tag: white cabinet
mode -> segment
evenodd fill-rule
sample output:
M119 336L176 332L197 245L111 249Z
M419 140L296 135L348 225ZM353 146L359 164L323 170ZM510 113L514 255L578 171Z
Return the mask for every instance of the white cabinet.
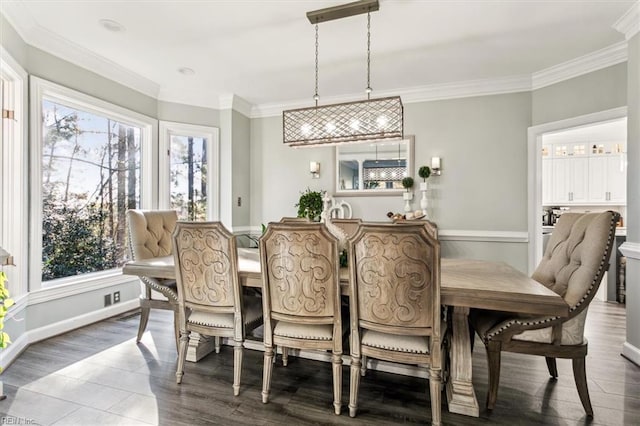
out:
M589 198L591 202L616 203L626 204L626 158L624 154L613 154L611 155L593 156L589 158Z
M551 194L549 202L555 204L583 203L587 202L588 198L589 162L587 157L563 157L543 161L551 161Z
M578 156L562 155L542 159L542 193L543 205L588 205L593 204L626 205L626 177L627 173L626 154L622 153L601 154Z

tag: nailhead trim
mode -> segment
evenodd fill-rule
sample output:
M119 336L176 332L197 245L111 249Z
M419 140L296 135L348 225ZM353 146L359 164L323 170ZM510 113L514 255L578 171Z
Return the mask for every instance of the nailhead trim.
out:
M573 312L581 306L583 302L587 299L592 292L596 284L596 279L600 274L606 264L610 254L609 248L612 239L615 238L615 230L619 217L618 213L610 211L612 214L609 234L608 235L607 244L597 272L593 279L589 288L577 304L569 309L569 313ZM496 336L515 325L531 326L548 323L556 320L560 318L559 316L554 316L532 321L523 321L516 319L511 320L502 326L497 330L484 336L485 343L486 342L490 341Z

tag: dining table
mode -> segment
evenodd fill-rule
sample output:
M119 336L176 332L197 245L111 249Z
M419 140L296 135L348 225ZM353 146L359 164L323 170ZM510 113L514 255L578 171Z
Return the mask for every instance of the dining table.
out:
M563 298L543 285L506 263L483 260L441 258L441 303L449 311L445 323L449 362L445 377L445 385L449 412L475 417L479 417L479 408L472 381L472 354L471 337L468 322L469 309L475 308L510 312L523 314L557 316L568 316L569 308ZM172 256L130 261L123 266L123 274L170 279L176 279L173 255ZM262 280L259 253L258 249L246 248L238 248L238 275L242 286L262 288ZM340 268L341 293L347 297L349 293L349 274L347 268Z

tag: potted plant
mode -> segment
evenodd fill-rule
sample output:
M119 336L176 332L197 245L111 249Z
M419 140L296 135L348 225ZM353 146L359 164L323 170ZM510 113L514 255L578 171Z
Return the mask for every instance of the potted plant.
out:
M420 190L422 191L426 191L427 189L427 184L426 180L430 177L431 173L431 171L430 167L426 166L421 166L418 171L418 175L424 180L420 184Z
M407 191L403 194L403 198L406 200L411 200L413 195L413 193L409 191L413 187L414 183L414 179L411 177L405 177L402 181L402 185L406 190Z
M304 218L314 221L320 221L320 216L323 210L323 194L319 191L311 191L308 187L307 190L300 195L299 202L294 206L298 208L297 217Z

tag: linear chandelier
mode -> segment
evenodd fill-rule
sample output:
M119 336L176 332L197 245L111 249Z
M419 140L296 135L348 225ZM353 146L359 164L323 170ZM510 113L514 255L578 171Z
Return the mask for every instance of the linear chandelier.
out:
M403 106L399 96L374 99L369 98L372 91L370 83L370 12L379 10L378 0L363 0L306 13L309 20L315 27L315 106L283 111L283 140L286 145L297 147L336 144L355 141L386 139L403 139ZM367 12L367 100L318 106L318 23L338 19Z

